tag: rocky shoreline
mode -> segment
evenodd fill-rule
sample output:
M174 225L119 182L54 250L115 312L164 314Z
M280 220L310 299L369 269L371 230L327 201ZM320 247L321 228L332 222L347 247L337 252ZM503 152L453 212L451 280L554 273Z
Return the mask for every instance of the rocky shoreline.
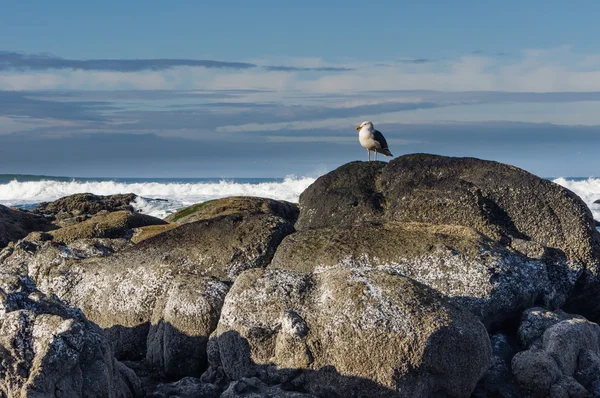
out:
M130 205L136 195L99 196L82 193L41 205L30 212L0 207L0 396L15 397L592 397L600 396L600 238L588 207L571 191L512 166L478 159L415 154L384 162L351 162L323 176L303 192L298 205L264 198L232 197L194 205L162 220L134 212Z

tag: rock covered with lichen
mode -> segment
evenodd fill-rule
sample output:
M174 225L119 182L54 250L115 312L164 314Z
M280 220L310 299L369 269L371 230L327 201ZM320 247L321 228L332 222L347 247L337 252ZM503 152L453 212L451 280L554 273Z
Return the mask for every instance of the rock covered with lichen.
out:
M270 267L296 270L300 272L312 272L338 267L368 267L378 269L392 269L427 285L449 296L452 300L473 312L489 328L495 328L520 314L524 310L537 304L542 304L554 309L564 304L570 292L575 279L569 269L562 264L547 263L541 258L529 257L521 252L501 245L471 228L451 225L388 222L381 224L362 224L346 227L303 230L286 237L278 248ZM565 282L556 281L559 274Z
M138 377L115 359L110 344L99 327L87 320L80 310L68 307L57 300L47 296L38 290L29 278L12 272L1 272L0 280L0 395L10 397L134 397L140 392Z
M213 372L221 371L232 381L255 376L270 384L283 383L319 396L378 397L397 396L401 397L468 396L489 365L490 345L485 328L470 312L453 304L436 291L397 273L369 268L355 269L334 268L317 273L308 274L276 269L246 271L238 277L226 298L218 325L209 342L209 359Z

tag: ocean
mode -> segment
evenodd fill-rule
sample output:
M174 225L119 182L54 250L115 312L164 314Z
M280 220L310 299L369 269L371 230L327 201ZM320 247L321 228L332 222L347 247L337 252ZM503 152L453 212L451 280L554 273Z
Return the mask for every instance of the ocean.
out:
M140 198L133 204L135 209L143 213L162 218L169 214L189 205L229 196L257 196L293 202L298 202L299 195L317 178L289 176L285 178L229 178L225 179L211 178L86 178L22 175L0 174L0 204L13 207L32 208L41 202L52 201L71 194L88 192L99 195L107 195L121 193L136 193ZM596 220L600 220L600 204L593 203L600 198L600 178L562 177L549 179L571 190L581 197L591 210Z
M0 174L0 204L28 209L35 207L38 203L50 201L69 195L88 192L99 195L108 195L120 193L136 193L139 197L133 205L137 211L161 218L182 208L193 204L229 196L255 196L297 202L300 195L316 178L289 176L285 178L229 178L225 179L211 178L83 178Z

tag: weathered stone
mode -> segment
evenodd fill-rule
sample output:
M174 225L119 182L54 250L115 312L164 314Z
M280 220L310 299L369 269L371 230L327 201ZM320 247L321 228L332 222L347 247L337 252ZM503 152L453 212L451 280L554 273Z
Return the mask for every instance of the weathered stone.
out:
M341 227L367 221L375 221L383 218L385 207L385 199L379 188L379 179L386 162L350 162L327 174L320 177L301 194L299 200L300 214L295 227L299 230L312 228L335 227Z
M69 225L74 222L83 221L88 217L96 214L100 212L111 212L123 210L134 212L134 208L130 204L135 201L137 197L134 193L104 196L96 195L89 193L80 193L61 198L52 202L44 202L39 204L34 210L34 212L55 218L57 223L62 226ZM64 220L79 218L76 220L68 221L63 224Z
M72 397L133 397L136 393L136 376L125 371L115 359L110 345L100 328L86 320L79 310L68 308L38 291L29 279L14 273L1 273L0 281L0 395L11 397L47 397L51 396Z
M512 370L518 385L525 396L538 397L585 397L596 394L600 389L600 376L597 372L600 364L600 326L581 317L575 316L554 324L545 330L541 338L537 339L528 350L517 353L512 360ZM526 316L525 322L530 322Z
M538 303L555 309L563 304L571 290L576 278L566 266L531 258L501 245L470 228L460 226L389 222L382 225L362 224L344 228L327 228L304 230L287 236L278 247L270 267L290 269L300 272L311 272L337 266L356 267L391 268L402 274L426 284L447 295L476 314L489 329L519 316L522 311ZM564 283L571 277L571 283Z
M65 243L70 243L80 239L91 238L131 238L134 228L150 225L165 224L164 221L154 217L128 211L117 211L112 213L100 214L74 225L64 227L50 232L54 240Z
M451 303L436 291L394 272L382 270L332 268L316 274L301 274L293 271L272 269L246 271L237 278L226 298L218 325L209 342L208 351L210 366L221 369L231 381L256 376L269 385L286 384L296 391L303 391L319 396L372 396L431 397L437 394L452 397L468 396L489 365L491 347L485 328L471 313Z
M269 397L292 398L317 398L313 395L300 392L283 390L280 385L272 386L268 386L259 379L255 377L250 378L243 378L237 381L232 382L219 398L260 398Z
M564 306L567 311L580 313L593 319L600 318L600 301L593 299L600 294L600 235L597 231L590 211L582 200L569 190L513 166L471 158L455 158L423 154L400 156L386 164L353 162L345 165L321 177L300 196L300 215L295 229L336 228L360 222L383 222L390 221L458 225L472 228L504 246L512 248L529 257L551 262L551 268L570 271L550 276L555 283L564 283L563 290L572 290Z
M203 383L200 379L192 377L186 377L176 382L159 384L155 391L154 391L146 396L150 398L171 398L175 397L180 398L219 398L221 391L219 388L211 384Z
M298 215L298 209L297 205L289 202L257 197L241 196L233 196L196 204L180 210L166 217L165 220L171 223L176 223L181 224L209 219L221 216L236 214L249 215L268 214L280 217L292 223L296 222Z
M575 315L568 314L561 310L551 311L547 309L538 307L533 307L523 312L520 325L518 331L518 336L522 347L529 348L535 341L541 337L548 328L555 324L567 319L576 318L584 319L583 317Z
M516 352L515 347L517 345L507 334L499 333L490 337L492 349L492 356L491 365L481 379L472 395L472 398L486 398L491 397L514 398L520 398L520 395L516 389L511 369L511 362Z
M133 230L133 235L130 240L134 243L138 243L172 229L177 228L180 224L170 223L172 224L149 225L140 227Z
M15 242L23 238L33 231L47 231L57 228L45 218L27 211L12 209L2 205L0 205L0 249L5 247L11 242Z

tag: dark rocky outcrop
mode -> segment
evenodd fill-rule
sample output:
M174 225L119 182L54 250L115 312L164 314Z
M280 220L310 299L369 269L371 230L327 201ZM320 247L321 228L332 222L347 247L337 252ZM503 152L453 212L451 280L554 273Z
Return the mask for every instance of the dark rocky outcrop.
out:
M0 275L0 366L0 395L10 397L133 397L140 393L140 386L136 375L115 360L110 344L103 334L101 329L86 319L79 310L70 308L40 292L29 278L17 274L3 271Z
M233 196L199 203L180 210L166 217L165 220L171 223L176 223L181 224L215 218L220 216L236 214L241 215L249 215L270 214L282 218L294 224L298 217L298 209L297 205L289 202L257 197Z
M7 246L10 242L14 242L27 236L30 232L37 231L49 231L56 228L44 217L22 210L12 209L2 205L0 205L0 249Z
M64 226L83 221L91 216L101 212L111 212L123 210L133 212L134 210L131 204L138 196L132 193L126 194L120 194L105 196L95 195L91 193L82 193L64 197L52 202L44 202L39 204L34 210L34 212L54 219L56 224L60 226Z
M519 334L524 338L524 343L528 342L538 334L544 326L547 326L542 335L533 341L527 350L517 353L512 360L512 370L517 384L523 396L530 397L586 397L597 396L600 389L600 326L577 315L570 315L560 312L555 314L539 309L534 309L527 312L524 316Z
M231 380L256 377L270 385L283 383L318 396L377 397L399 396L403 397L468 396L489 365L491 349L485 328L471 313L451 303L436 291L403 276L382 270L333 268L320 273L304 274L286 270L248 270L238 277L226 298L218 325L209 342L209 360L213 371L220 370Z
M339 229L360 223L415 222L439 225L456 225L473 228L499 245L543 262L549 278L562 296L568 295L564 308L584 314L592 319L600 316L600 303L593 299L600 293L598 274L600 261L600 234L596 231L591 213L583 201L569 190L512 166L499 163L470 158L454 158L432 155L416 154L399 157L386 164L353 162L345 165L320 178L300 196L300 215L295 228L300 231L325 228ZM411 275L421 272L416 269Z

